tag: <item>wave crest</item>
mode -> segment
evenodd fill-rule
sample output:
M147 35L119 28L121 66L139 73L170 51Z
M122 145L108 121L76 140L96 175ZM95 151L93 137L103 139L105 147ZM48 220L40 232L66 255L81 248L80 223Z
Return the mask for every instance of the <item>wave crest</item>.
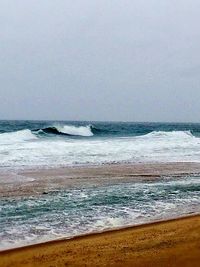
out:
M147 137L164 138L183 138L194 137L191 131L153 131L145 135Z
M75 136L79 136L88 137L93 136L92 127L91 125L85 126L78 126L68 125L64 125L62 126L58 125L56 126L48 127L41 129L37 129L38 133L42 132L47 133L60 135Z
M93 136L92 129L91 131L91 127L90 125L86 126L75 126L65 125L63 126L59 126L55 127L59 132L70 135L79 136L84 136L86 137Z
M18 142L22 142L37 139L37 137L28 129L24 129L26 130L21 130L13 132L4 133L0 134L0 144L8 144Z

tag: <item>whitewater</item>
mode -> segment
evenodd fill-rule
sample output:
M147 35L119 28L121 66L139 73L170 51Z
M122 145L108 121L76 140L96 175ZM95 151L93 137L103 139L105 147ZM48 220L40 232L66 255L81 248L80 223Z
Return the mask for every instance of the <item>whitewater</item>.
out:
M196 163L200 162L200 124L154 123L75 122L41 121L0 121L0 250L12 248L59 238L70 238L77 235L144 223L186 215L200 212L200 166Z
M142 124L143 129L141 131L141 124L136 125L134 124L123 125L111 124L95 125L96 124L75 125L68 123L53 124L49 126L43 125L38 129L34 123L26 123L25 128L17 130L7 127L9 130L0 133L0 168L19 168L46 167L52 167L82 165L88 164L93 165L117 163L156 162L200 162L200 137L196 136L192 133L193 130L188 127L181 129L179 124L174 127L153 125L152 129L145 130L149 125ZM195 127L190 125L190 128Z

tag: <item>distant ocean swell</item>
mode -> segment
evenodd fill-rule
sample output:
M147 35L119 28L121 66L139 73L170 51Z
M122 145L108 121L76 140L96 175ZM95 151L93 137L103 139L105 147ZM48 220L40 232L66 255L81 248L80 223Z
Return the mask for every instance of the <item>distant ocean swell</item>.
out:
M28 167L45 166L62 166L82 164L94 164L136 162L178 162L182 161L193 162L200 162L200 137L193 135L194 129L189 130L187 126L185 130L180 130L180 125L174 129L163 131L163 126L158 127L150 131L149 126L142 125L142 130L140 124L135 128L125 125L116 126L111 124L107 126L103 125L103 127L90 124L83 125L55 124L51 126L45 125L41 125L38 129L35 124L26 124L29 128L17 130L13 130L12 127L0 134L0 167L12 168L13 167L20 167L24 168Z

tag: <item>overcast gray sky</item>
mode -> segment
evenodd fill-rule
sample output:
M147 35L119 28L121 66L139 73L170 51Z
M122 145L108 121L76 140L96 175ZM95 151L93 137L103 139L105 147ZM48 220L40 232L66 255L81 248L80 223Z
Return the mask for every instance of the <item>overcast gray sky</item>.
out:
M0 119L7 119L100 120L142 121L200 121L200 0L194 0L70 0L0 0Z

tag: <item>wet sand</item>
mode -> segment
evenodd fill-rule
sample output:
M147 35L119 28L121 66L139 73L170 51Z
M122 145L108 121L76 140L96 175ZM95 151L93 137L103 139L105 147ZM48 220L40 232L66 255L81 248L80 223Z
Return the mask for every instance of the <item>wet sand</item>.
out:
M200 174L200 163L182 163L163 163L119 164L103 165L99 166L71 167L56 168L48 169L29 170L21 171L23 170L14 171L0 172L0 197L18 196L31 195L35 195L57 190L75 187L86 186L93 186L107 184L113 184L119 182L129 182L152 181L156 179L160 179L164 176L171 176L179 178L183 175L194 174Z
M24 248L20 248L0 253L0 266L3 267L13 266L17 267L22 266L73 266L136 266L189 266L194 267L200 265L200 215L188 217L169 221L155 223L97 234L94 234L75 238L70 240L54 241L42 244L29 246Z

